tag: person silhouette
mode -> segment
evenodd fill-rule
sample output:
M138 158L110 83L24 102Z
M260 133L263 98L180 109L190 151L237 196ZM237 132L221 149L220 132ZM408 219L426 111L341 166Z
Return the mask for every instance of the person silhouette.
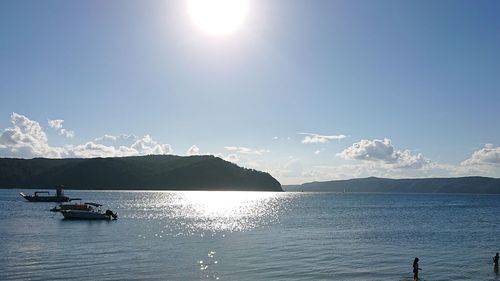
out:
M494 270L498 275L499 261L499 254L498 251L494 257L493 258Z
M413 271L414 275L413 280L415 281L419 280L418 275L419 270L421 270L421 268L419 268L418 261L419 263L419 259L420 258L416 257L413 262Z

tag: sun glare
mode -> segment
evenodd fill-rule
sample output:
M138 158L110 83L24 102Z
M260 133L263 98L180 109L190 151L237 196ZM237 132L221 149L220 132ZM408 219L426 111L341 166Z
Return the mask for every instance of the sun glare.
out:
M248 4L248 0L188 0L188 11L195 25L203 31L211 35L220 36L229 34L237 30L242 24L247 14Z

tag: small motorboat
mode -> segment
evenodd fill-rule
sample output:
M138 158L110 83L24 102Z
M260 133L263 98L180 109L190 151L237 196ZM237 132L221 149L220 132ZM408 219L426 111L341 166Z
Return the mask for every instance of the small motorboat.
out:
M116 220L118 215L110 210L106 210L104 213L101 209L100 211L101 204L93 203L83 203L92 208L89 210L82 210L74 209L60 210L65 219L89 220Z
M65 196L62 187L57 187L56 190L56 195L50 195L50 191L38 191L34 192L34 195L27 195L21 192L20 195L25 199L28 201L33 202L67 202L71 199L69 197ZM46 195L39 195L41 194L48 194Z
M78 202L72 203L60 204L49 210L52 212L59 212L65 210L80 210L89 211L93 209L93 204L97 204L95 203L89 203L87 202L83 203L79 202L83 199L79 198L72 198L68 201L71 202L76 201Z

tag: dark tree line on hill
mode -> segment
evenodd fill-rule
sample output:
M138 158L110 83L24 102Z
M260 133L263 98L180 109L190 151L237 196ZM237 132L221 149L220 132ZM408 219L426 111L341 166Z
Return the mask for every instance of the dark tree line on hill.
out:
M94 158L50 159L42 158L26 159L0 158L0 188L51 188L57 185L64 185L67 189L146 190L211 190L282 191L280 183L269 174L255 170L243 168L214 156L192 156L186 157L170 155L150 155L146 156L103 158Z
M403 179L391 179L371 177L367 178L306 183L301 185L288 186L284 187L286 191L312 191L335 192L342 192L345 190L348 192L380 192L415 193L467 193L490 194L500 194L500 179L496 178L480 177L437 178Z

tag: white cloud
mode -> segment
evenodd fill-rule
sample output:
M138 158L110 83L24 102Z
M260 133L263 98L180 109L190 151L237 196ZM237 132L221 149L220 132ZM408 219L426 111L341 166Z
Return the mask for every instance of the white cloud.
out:
M461 165L465 166L482 165L500 165L500 147L496 147L492 144L486 144L484 147L476 151L474 151L470 158L462 162Z
M240 157L236 154L230 154L224 157L222 157L224 160L237 164L240 162Z
M319 155L321 151L320 150L316 150L315 152L314 150L314 154Z
M25 116L16 113L12 113L11 118L12 127L5 129L0 136L0 156L9 157L21 157L25 158L40 157L56 158L71 157L79 157L83 158L90 157L104 157L127 156L133 156L153 154L171 154L172 150L170 145L157 142L147 135L142 138L133 138L134 142L129 145L107 145L90 141L79 145L70 145L62 147L53 147L49 145L47 136L38 122L31 120ZM71 131L62 131L63 120L49 120L49 126L53 128L58 128L61 134L75 134ZM117 139L109 135L105 135L106 139Z
M59 135L69 138L73 138L75 134L74 131L63 128L63 126L64 120L60 119L57 119L53 120L48 120L48 124L49 126L57 131Z
M270 150L262 149L254 149L246 147L229 146L225 146L227 147L223 147L227 150L236 153L245 154L249 154L262 155L263 153L270 152Z
M390 162L395 160L394 148L390 140L386 138L383 140L362 140L353 144L338 154L345 159L358 160L380 160Z
M304 135L305 135L304 139L301 142L305 144L328 143L332 140L338 140L346 138L346 136L342 134L338 135L322 135L311 133L299 133L297 134Z
M101 157L118 157L129 156L152 155L160 155L171 154L172 150L170 144L162 144L155 141L148 135L146 135L142 138L137 140L130 146L110 146L90 141L84 144L75 146L67 146L65 153L66 153L65 157L76 157L80 158Z
M59 149L51 148L48 144L47 136L38 122L31 120L25 116L16 113L12 113L11 118L12 127L5 129L3 133L0 136L0 153L5 156L12 157L18 156L19 157L37 157L41 156L54 157L59 157Z
M137 136L129 134L122 134L117 136L106 134L102 136L94 139L95 142L107 142L126 141L135 141L139 139Z
M399 151L394 148L390 139L384 137L384 140L362 140L353 144L336 155L345 159L350 160L372 161L381 162L392 165L395 168L406 168L419 169L430 163L430 160L426 158L420 153L416 154L412 154L410 150Z
M280 138L278 136L274 136L273 138L274 140L278 140Z
M129 147L121 146L120 147L108 146L92 142L87 142L87 143L75 146L66 146L66 153L65 157L87 158L96 157L113 157L132 156L136 156L141 154L138 151Z
M196 145L192 145L188 150L186 153L188 156L199 155L200 153L199 149Z
M48 120L48 123L51 128L57 129L61 129L63 126L63 124L64 120L58 119L54 120Z
M111 135L106 134L102 136L94 139L95 142L110 141L116 141L118 137Z
M172 152L171 146L168 144L163 144L159 143L156 141L154 141L150 135L146 135L142 138L137 140L132 144L131 148L135 150L141 155L158 154L162 155L163 154L171 154Z
M68 138L73 138L75 134L74 131L70 130L67 130L63 128L59 130L59 134Z

